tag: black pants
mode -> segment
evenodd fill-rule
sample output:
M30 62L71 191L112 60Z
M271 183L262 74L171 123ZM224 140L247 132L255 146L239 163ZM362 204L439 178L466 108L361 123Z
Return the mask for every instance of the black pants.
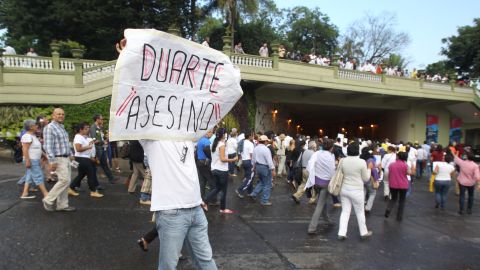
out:
M205 200L206 202L210 202L215 199L216 201L217 195L217 194L221 192L222 194L220 200L220 209L225 211L226 207L226 196L228 184L228 171L224 171L214 170L212 174L215 180L215 184L216 184L215 188L209 192L206 196Z
M397 215L397 220L402 220L406 197L407 189L398 189L390 188L390 193L392 197L393 198L389 201L386 212L389 214L395 205L398 199L399 201Z
M113 175L108 165L107 158L107 153L108 152L104 151L103 147L96 147L97 158L98 158L100 162L100 166L103 170L109 181L112 182L114 179Z
M197 171L199 179L201 195L202 199L205 199L205 197L206 190L207 184L210 191L214 189L215 185L212 174L210 166L210 162L207 162L203 160L200 160L196 162L197 166Z
M143 239L149 244L153 241L158 237L158 232L156 227L154 226L152 229L143 236Z
M90 158L80 157L75 157L75 160L79 163L78 170L78 175L72 181L70 185L70 188L74 189L75 187L79 187L80 185L81 180L86 176L87 176L88 185L90 190L92 191L96 191L98 185L98 180L96 174L96 170L95 166L93 162Z

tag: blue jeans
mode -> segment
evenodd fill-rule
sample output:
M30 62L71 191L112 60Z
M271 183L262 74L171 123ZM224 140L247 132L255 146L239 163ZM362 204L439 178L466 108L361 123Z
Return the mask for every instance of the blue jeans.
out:
M235 174L235 172L236 162L228 162L228 172L230 175ZM237 156L236 154L228 154L228 158L231 159Z
M266 203L269 201L272 185L272 172L267 165L257 164L256 165L256 173L259 177L259 181L256 186L254 190L250 195L255 198L259 193L262 193L261 203Z
M44 183L44 175L41 167L41 163L40 159L36 160L35 159L31 159L30 161L31 167L26 169L25 175L16 183L20 185L25 183L33 186L34 185L40 185ZM25 161L22 162L25 164Z
M451 183L451 181L434 181L435 193L435 197L436 203L438 203L442 209L444 209L447 196Z
M423 172L423 168L424 160L417 160L416 169L416 175L417 179L418 179L422 178Z
M193 208L165 210L156 212L156 223L159 239L159 261L158 270L174 270L176 269L182 247L184 243L191 256L194 265L196 269L209 270L216 270L217 268L212 254L212 250L209 242L208 233L208 222L201 208L198 206Z
M253 167L251 160L243 160L242 162L242 166L244 170L244 178L242 183L238 189L238 192L243 195L246 191L249 195L253 190L253 184L252 186L254 173L252 169Z
M151 199L151 194L146 193L142 192L140 194L140 200L143 201L150 201Z
M474 197L474 193L475 185L473 186L466 186L459 184L460 188L460 194L459 199L460 211L462 211L464 210L465 198L465 191L468 191L468 198L467 209L469 209L471 210L473 206Z

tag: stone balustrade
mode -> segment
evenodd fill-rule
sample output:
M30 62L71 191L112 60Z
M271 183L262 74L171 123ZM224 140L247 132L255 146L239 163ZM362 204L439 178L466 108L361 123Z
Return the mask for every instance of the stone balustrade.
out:
M380 75L367 72L361 72L353 70L342 69L338 69L338 77L343 79L352 80L361 80L373 82L378 82L378 83L382 82L382 76Z
M231 54L230 58L233 64L238 65L249 66L263 68L272 68L273 66L273 59L268 57L263 57L251 55L243 54Z
M83 70L83 82L85 83L89 83L94 81L112 76L113 76L115 69L116 61L110 61L105 63L93 66L90 67Z

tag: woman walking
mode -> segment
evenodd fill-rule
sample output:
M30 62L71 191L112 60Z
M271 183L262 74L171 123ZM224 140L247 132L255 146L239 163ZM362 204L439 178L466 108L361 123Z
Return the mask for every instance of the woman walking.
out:
M220 213L225 214L230 214L234 212L226 207L226 200L228 180L228 162L236 162L238 159L238 155L231 159L227 158L225 140L225 129L219 128L216 132L216 136L212 144L211 149L211 154L212 158L211 165L212 174L214 178L216 185L214 189L207 194L205 201L207 203L216 199L218 193L222 191L222 195L220 199Z
M88 123L85 122L78 124L75 128L76 135L75 135L73 143L75 152L75 159L78 163L78 174L75 178L71 183L68 191L69 195L73 196L77 196L80 194L75 191L75 188L79 187L82 179L87 175L87 180L90 191L90 196L96 198L100 198L104 196L104 195L98 192L97 188L99 184L97 179L95 165L92 159L95 155L94 139L88 138L88 136L90 133L90 127Z
M393 146L388 146L387 151L387 152L382 159L381 164L382 168L384 171L383 183L384 193L384 198L386 202L390 197L389 180L389 166L396 161L396 148Z
M408 153L404 152L399 152L397 156L397 160L389 166L389 184L391 196L392 197L388 204L385 214L385 217L388 218L390 214L398 199L399 203L397 213L397 221L401 221L403 217L403 213L405 204L406 194L409 187L409 182L407 176L411 174L407 164Z
M353 206L357 219L361 237L363 239L370 237L372 235L372 231L367 230L364 208L365 202L364 183L370 180L370 172L367 168L366 161L359 158L359 145L356 143L352 143L347 148L347 157L343 159L343 161L339 168L343 174L343 184L340 192L342 209L340 217L340 222L338 236L338 240L345 240L347 237L347 232L348 224L352 207Z
M360 157L361 159L365 160L367 164L367 168L371 170L369 181L365 183L366 203L365 210L365 214L369 214L372 208L379 184L379 172L373 155L373 151L370 147L366 147L362 149L362 153Z
M35 120L29 119L24 122L24 128L26 132L21 138L22 147L23 155L23 160L26 168L25 181L24 187L22 192L21 199L32 199L36 197L33 195L29 195L29 187L34 185L38 186L44 197L48 196L48 192L45 187L44 182L44 177L43 172L41 167L42 147L40 142L36 135L37 130L38 128Z
M474 153L470 152L470 151L466 153L467 160L463 160L456 156L454 156L454 163L460 167L460 172L457 178L460 187L459 208L459 214L463 215L465 200L465 192L467 191L468 193L467 214L472 215L472 210L474 198L474 191L476 182L480 182L480 175L479 166L473 161L474 157Z
M435 192L435 202L436 200L435 208L439 208L444 211L448 192L451 185L451 181L452 177L454 177L456 172L455 167L450 163L454 160L452 155L446 155L444 161L438 161L433 163L433 167L434 169L433 173L435 176L434 184Z

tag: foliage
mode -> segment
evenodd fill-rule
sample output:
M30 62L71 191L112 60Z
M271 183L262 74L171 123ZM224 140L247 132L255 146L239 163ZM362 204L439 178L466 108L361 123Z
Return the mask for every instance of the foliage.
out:
M347 30L345 36L352 40L354 44L361 44L362 48L363 56L360 58L361 62L369 61L373 63L376 63L382 60L392 53L398 53L410 43L410 38L408 34L403 32L398 32L395 30L396 22L396 15L389 13L383 13L377 16L367 13L364 17L354 22Z
M348 37L344 36L342 38L341 44L338 50L338 53L345 58L350 58L356 59L358 60L364 56L363 49L362 51L363 45L362 41L357 41L357 42Z
M213 39L212 41L211 35L216 31L223 28L222 20L221 19L209 17L205 19L205 20L200 26L197 33L196 34L199 41L203 41L206 37L210 37L211 38L210 42L210 46L213 47L212 44ZM217 38L216 40L223 42L222 40Z
M398 67L402 70L404 70L408 64L408 61L402 56L398 54L390 54L388 58L386 58L382 61L385 66L389 66L393 68L396 67Z
M426 73L432 75L439 74L442 76L446 74L450 74L455 73L455 70L451 68L449 68L447 61L443 60L428 65L426 68Z
M232 112L229 112L222 120L222 126L226 128L229 132L232 128L236 128L239 129L240 126L239 125L238 121L235 117Z
M267 20L255 20L244 24L240 25L236 37L235 43L242 42L242 46L246 54L258 54L259 49L265 41L269 47L269 52L272 52L271 47L270 47L273 42L277 42L282 40L280 36Z
M255 126L256 108L256 100L254 91L251 91L245 90L244 94L246 102L248 119L248 127L252 130L254 130Z
M286 11L286 25L283 27L289 41L292 45L294 50L299 50L304 53L314 51L323 55L332 55L337 45L338 30L336 26L330 23L330 19L327 15L322 13L318 8L311 10L309 8L300 6Z
M44 107L22 106L10 105L8 106L0 106L0 137L4 137L8 139L13 139L18 136L23 128L23 122L28 119L36 119L38 115L50 116L53 109L52 107Z
M191 37L198 21L198 14L195 0L126 1L80 0L73 1L53 0L1 0L0 5L0 27L7 30L4 40L19 52L27 51L28 47L33 46L40 55L48 55L50 50L49 45L52 40L74 40L86 46L87 51L84 57L88 58L109 60L118 56L113 45L122 38L122 31L126 28L154 28L165 31L173 24L178 24L184 36Z
M64 124L67 131L71 136L74 135L73 131L73 127L77 124L82 122L93 123L93 116L96 114L102 114L104 121L105 130L108 129L109 117L110 112L111 96L100 99L87 103L79 105L67 105L63 106L65 113L65 119Z
M476 77L480 76L480 18L475 18L473 26L462 26L457 29L457 35L442 39L442 42L446 45L441 52L443 55L447 56L448 60L446 63L447 67L451 69L457 69L459 75L468 74L472 77Z

